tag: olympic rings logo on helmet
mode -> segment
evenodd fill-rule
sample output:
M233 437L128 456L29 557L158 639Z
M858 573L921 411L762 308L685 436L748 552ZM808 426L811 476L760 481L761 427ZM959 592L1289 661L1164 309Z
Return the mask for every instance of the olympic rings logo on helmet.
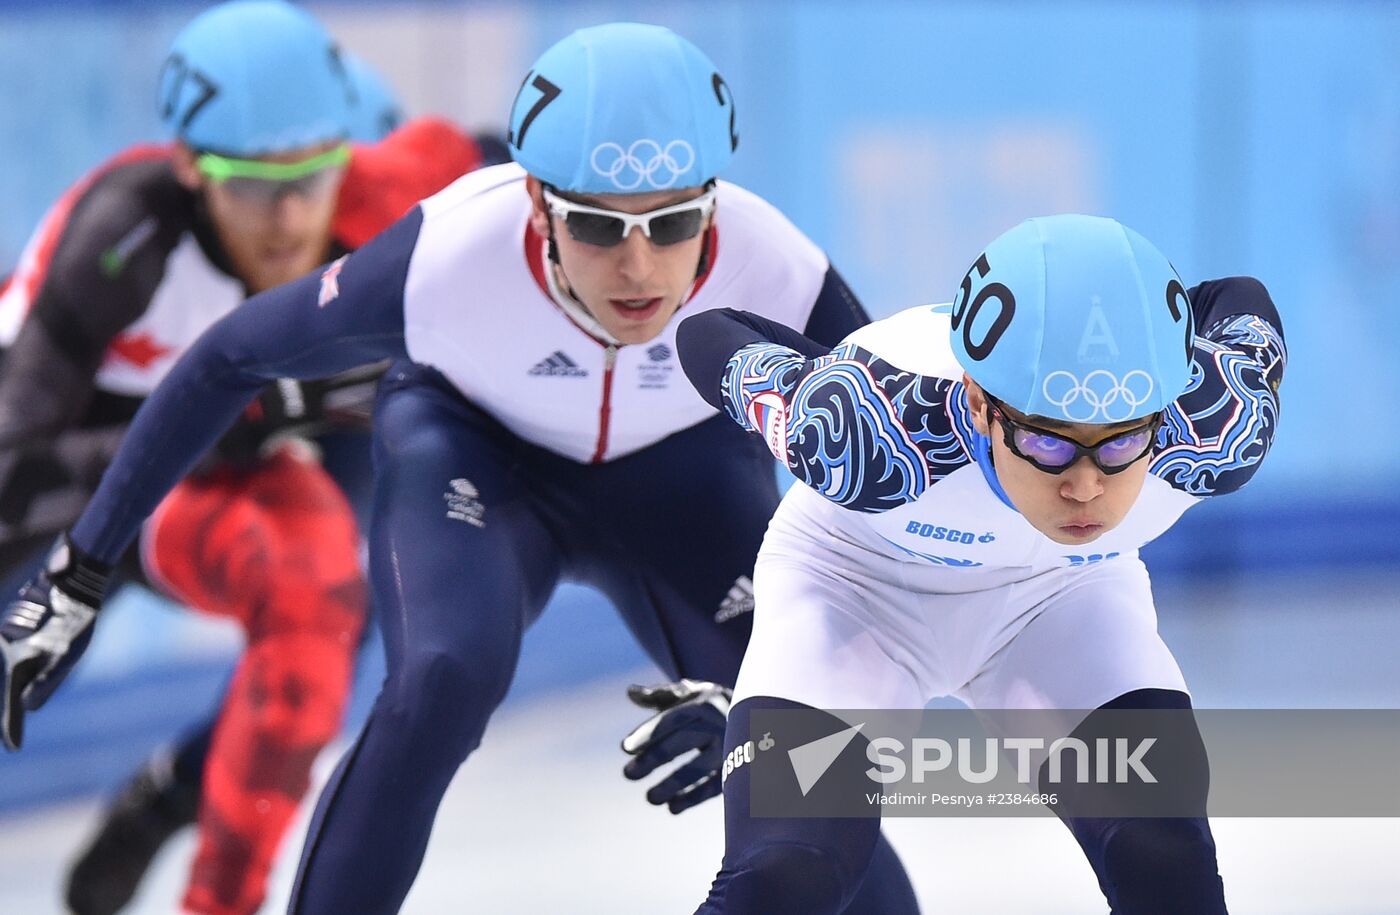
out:
M634 141L627 149L614 142L603 142L593 150L590 160L593 169L598 175L610 179L615 187L624 192L636 190L645 182L653 189L662 190L674 186L679 179L695 165L696 157L693 147L686 140L676 139L663 146L655 140L645 138Z
M1153 378L1145 371L1136 368L1120 378L1108 370L1098 369L1091 372L1081 380L1071 372L1059 370L1050 373L1043 380L1042 393L1048 402L1062 411L1063 418L1071 422L1094 423L1112 423L1134 418L1137 409L1149 401L1155 385Z

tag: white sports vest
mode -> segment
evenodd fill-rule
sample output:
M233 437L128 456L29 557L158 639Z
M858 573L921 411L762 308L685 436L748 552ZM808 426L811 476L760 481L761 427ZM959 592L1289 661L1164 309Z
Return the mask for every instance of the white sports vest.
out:
M708 275L656 339L643 344L610 348L580 329L542 289L529 261L542 257L542 241L526 232L530 207L523 168L511 163L470 173L422 204L423 222L407 275L404 296L405 344L412 360L439 369L463 394L523 439L580 462L608 460L627 455L715 415L686 380L675 354L675 328L684 317L709 309L734 306L799 329L805 327L829 266L825 255L769 203L737 186L720 181L716 214L716 249Z

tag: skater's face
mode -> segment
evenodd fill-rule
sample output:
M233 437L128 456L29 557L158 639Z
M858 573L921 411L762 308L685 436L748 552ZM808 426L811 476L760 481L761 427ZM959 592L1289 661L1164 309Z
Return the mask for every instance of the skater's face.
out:
M992 403L976 383L964 376L976 429L989 437L997 478L1011 502L1032 526L1057 543L1072 545L1088 544L1119 524L1139 496L1147 474L1155 423L1141 419L1111 425L1064 423L1041 417L1026 416L1004 405ZM1009 424L1042 430L1091 448L1108 443L1098 455L1114 472L1109 472L1084 453L1058 474L1041 469L1008 446L1004 427Z
M559 261L555 273L561 284L616 340L627 345L650 341L662 331L688 294L696 275L714 207L713 191L697 188L622 195L566 195L548 188L532 177L526 182L533 202L531 225L537 234L555 239ZM615 216L596 211L649 216L650 238L640 225L627 226Z
M329 258L332 223L349 149L338 142L256 159L241 160L200 153L179 146L173 161L180 182L201 195L208 217L233 270L254 294L300 277Z

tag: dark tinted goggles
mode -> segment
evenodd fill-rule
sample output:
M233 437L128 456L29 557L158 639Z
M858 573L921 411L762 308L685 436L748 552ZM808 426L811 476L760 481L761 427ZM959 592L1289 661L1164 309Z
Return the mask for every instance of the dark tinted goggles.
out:
M1088 456L1103 473L1110 475L1122 472L1151 451L1162 420L1161 412L1156 413L1141 425L1127 430L1089 447L1073 439L1009 418L1005 406L986 394L990 416L1000 423L1006 445L1012 453L1047 473L1061 474L1082 457Z
M576 241L601 247L611 247L621 243L633 227L638 227L651 242L658 246L672 245L697 237L715 206L715 187L710 187L699 197L643 213L635 214L585 205L561 197L548 186L542 192L551 212L563 220L570 237Z

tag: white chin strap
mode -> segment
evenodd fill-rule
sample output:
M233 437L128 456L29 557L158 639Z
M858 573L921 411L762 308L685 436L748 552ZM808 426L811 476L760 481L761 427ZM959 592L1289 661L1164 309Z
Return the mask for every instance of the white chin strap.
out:
M573 295L560 286L558 279L558 265L544 258L546 280L551 297L568 316L584 330L596 338L614 346L621 345Z
M547 257L543 257L547 285L552 298L561 309L583 329L590 334L610 345L619 346L624 345L604 328L579 300L559 284L558 273L561 268ZM695 287L699 280L698 276L681 300L684 304L694 293Z

